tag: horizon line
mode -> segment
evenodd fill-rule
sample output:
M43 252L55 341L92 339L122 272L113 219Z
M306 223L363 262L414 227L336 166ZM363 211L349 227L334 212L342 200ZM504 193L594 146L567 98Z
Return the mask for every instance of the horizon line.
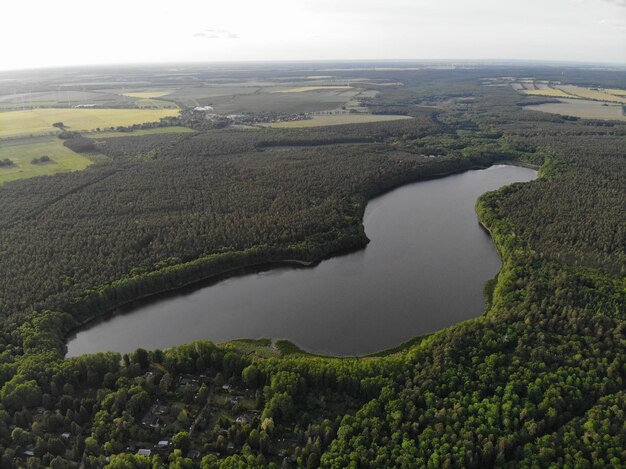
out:
M393 58L383 59L310 59L306 60L296 59L279 59L265 60L261 59L213 61L208 60L190 61L134 62L89 63L24 67L0 69L0 74L15 72L21 72L41 70L56 70L69 69L92 68L132 67L145 66L152 67L165 66L237 65L288 64L316 64L367 63L395 63L399 62L410 63L445 63L453 65L457 63L462 64L539 64L546 66L594 66L615 67L626 70L626 63L620 62L593 61L583 60L528 59L498 58Z

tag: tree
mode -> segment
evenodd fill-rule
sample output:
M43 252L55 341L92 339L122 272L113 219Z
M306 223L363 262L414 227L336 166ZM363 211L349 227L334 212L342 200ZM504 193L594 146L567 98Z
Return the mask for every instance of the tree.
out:
M189 434L185 431L181 431L172 437L172 443L175 449L179 449L184 455L188 452L190 447L191 441Z

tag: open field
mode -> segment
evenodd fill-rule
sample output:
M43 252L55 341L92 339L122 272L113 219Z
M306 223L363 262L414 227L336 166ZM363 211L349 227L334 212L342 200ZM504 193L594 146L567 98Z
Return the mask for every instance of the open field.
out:
M58 89L58 90L51 91L24 93L13 93L0 96L0 111L29 109L43 107L71 108L78 105L97 105L98 107L117 106L124 104L130 104L133 100L128 97L113 93L104 91L100 92L67 90Z
M161 127L150 129L141 129L130 132L111 131L103 132L94 132L84 135L92 139L120 137L149 135L158 134L185 133L192 133L196 131L187 127L173 126L171 127Z
M605 91L610 94L617 96L626 96L626 89L607 89L603 91Z
M146 108L167 109L174 109L178 108L176 104L172 102L158 99L145 98L147 99L139 99L135 101L135 105L140 108Z
M626 97L622 97L610 94L602 90L598 90L571 85L560 85L558 88L572 95L574 95L584 99L588 99L592 100L614 102L626 104Z
M524 109L538 111L553 113L590 119L617 120L626 121L626 117L622 111L622 106L617 104L609 104L596 101L577 99L560 99L558 103L549 103L525 106Z
M11 141L4 141L0 147L0 160L7 158L14 162L13 166L6 168L0 168L0 185L8 181L33 177L67 171L82 170L92 162L87 158L63 146L63 141L55 137L36 137L34 138L22 139ZM52 161L47 163L31 164L32 158L38 158L44 155L49 156Z
M178 110L165 110L161 109L151 110L119 109L34 109L23 111L15 111L0 113L0 137L7 137L56 133L56 129L51 125L56 122L62 122L71 130L89 130L119 126L125 126L142 123L159 121L160 117L177 116Z
M167 95L173 92L173 89L163 89L165 90L131 91L123 93L125 96L143 99L155 98L159 98Z
M214 107L215 112L225 114L248 112L278 112L293 113L326 111L336 109L346 104L358 93L354 89L345 91L322 92L316 91L292 93L261 93L218 97L204 100L200 100L201 105L210 105Z
M339 91L352 89L353 87L345 85L336 86L330 85L328 86L305 86L290 88L282 90L273 91L273 93L296 93L314 91Z
M340 115L334 115L314 116L312 119L296 121L280 122L269 124L266 126L278 128L291 128L314 127L333 125L375 122L405 119L409 119L412 117L399 115L386 115L364 114L342 114Z
M571 95L559 89L552 89L548 88L548 89L524 90L520 90L523 94L535 96L561 97L566 98L571 98Z

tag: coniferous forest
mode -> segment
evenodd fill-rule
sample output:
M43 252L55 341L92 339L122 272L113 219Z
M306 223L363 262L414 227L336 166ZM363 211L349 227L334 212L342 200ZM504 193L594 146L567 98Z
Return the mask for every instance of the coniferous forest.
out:
M54 468L375 467L625 467L626 459L626 121L591 120L525 110L522 105L547 99L521 95L510 87L484 86L483 77L532 76L546 80L561 79L551 68L510 68L352 72L405 84L384 87L366 104L373 113L406 115L413 119L297 129L228 128L110 138L76 134L63 143L96 161L84 170L10 182L0 187L0 463L2 467ZM502 258L502 269L488 289L489 306L484 315L371 356L355 358L316 357L286 341L242 340L220 345L202 341L165 350L103 353L64 359L66 339L82 324L134 300L248 266L291 260L313 262L367 245L361 218L368 200L402 184L492 165L501 161L539 167L539 179L482 195L476 206L479 221L489 230ZM626 73L571 69L567 80L581 86L617 87L626 83Z

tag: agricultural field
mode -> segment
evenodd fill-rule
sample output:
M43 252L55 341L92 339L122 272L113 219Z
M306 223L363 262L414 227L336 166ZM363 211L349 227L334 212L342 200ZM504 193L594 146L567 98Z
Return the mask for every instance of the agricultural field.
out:
M76 106L95 105L100 107L132 105L134 100L128 97L106 91L76 91L64 90L59 87L57 90L40 92L14 93L7 94L0 96L0 111L22 110L25 109L57 107L70 108Z
M0 160L9 159L14 163L10 167L0 167L0 185L9 181L68 171L81 170L85 168L92 162L88 159L64 146L62 140L55 137L37 137L33 138L5 141L0 146ZM46 155L51 161L45 162L32 163L32 159L39 158Z
M546 112L577 117L589 119L616 120L626 121L626 117L623 112L623 106L616 104L610 104L597 101L578 99L559 99L560 103L549 103L525 106L524 109L529 110Z
M619 96L626 96L626 89L607 89L603 91L605 91L610 94L612 95Z
M549 88L547 89L525 90L519 90L524 94L534 96L560 97L567 98L571 98L572 96L562 90L558 89L553 89Z
M305 86L290 88L282 90L273 91L273 93L296 93L314 91L340 91L349 90L353 88L352 86L342 85L335 86L331 85L326 86Z
M143 109L174 109L178 108L177 104L159 99L147 98L145 99L138 99L135 103L136 106Z
M610 94L604 90L600 90L570 85L560 85L559 88L570 94L581 98L600 101L615 102L626 104L626 97L617 96L617 95Z
M0 138L58 133L58 130L51 125L57 122L63 122L68 129L75 131L80 131L138 124L149 122L155 122L164 117L177 115L178 110L164 109L145 110L137 109L70 109L35 109L23 111L0 112Z
M225 114L231 114L249 112L264 112L295 113L327 111L339 108L345 105L359 93L355 90L325 92L315 91L306 91L294 93L260 93L240 95L225 96L208 99L200 100L201 105L210 105L214 107L216 113Z
M159 98L168 95L174 91L173 89L166 89L164 90L153 90L131 91L125 92L123 93L125 96L142 99Z
M95 132L84 134L85 136L93 139L106 138L137 136L160 134L189 133L195 132L195 130L186 127L174 126L169 127L162 127L147 129L140 129L129 132L111 131Z
M354 114L347 114L325 115L315 116L307 120L280 122L269 124L266 126L277 128L292 128L317 127L333 125L348 124L364 123L386 121L406 119L412 119L409 116L395 115L360 114L352 113Z

